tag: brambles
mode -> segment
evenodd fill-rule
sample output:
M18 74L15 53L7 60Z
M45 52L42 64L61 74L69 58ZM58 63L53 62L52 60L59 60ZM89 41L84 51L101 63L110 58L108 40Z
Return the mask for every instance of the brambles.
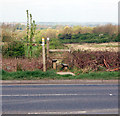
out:
M30 58L32 59L24 58L3 58L2 63L2 69L6 71L11 72L22 71L20 70L25 71L27 70L32 71L37 69L42 70L43 65L42 64L42 58Z
M85 69L85 70L89 69L95 71L103 70L102 71L109 69L108 68L107 66L106 68L106 63L108 67L109 66L110 69L119 68L120 58L119 60L118 54L120 53L116 52L112 52L104 51L106 52L100 51L74 51L71 55L70 53L66 55L69 56L63 61L68 64L69 64L70 67L74 67L73 66L78 68L81 69Z

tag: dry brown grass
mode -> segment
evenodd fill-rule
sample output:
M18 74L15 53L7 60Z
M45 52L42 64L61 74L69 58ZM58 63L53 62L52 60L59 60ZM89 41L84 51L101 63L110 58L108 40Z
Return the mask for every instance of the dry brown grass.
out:
M92 51L105 51L118 52L118 44L120 43L116 42L113 42L109 43L104 43L98 44L94 43L90 44L92 43L88 44L90 43L78 44L64 44L70 48L74 49L75 50L79 50L83 51L87 50Z

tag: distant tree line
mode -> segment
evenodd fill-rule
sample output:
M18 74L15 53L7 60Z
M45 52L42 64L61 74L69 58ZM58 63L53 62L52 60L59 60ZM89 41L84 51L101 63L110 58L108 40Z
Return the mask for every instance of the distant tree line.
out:
M108 25L93 27L86 27L76 26L72 28L67 26L59 33L58 38L64 43L86 43L84 42L91 43L99 43L112 42L116 42L120 41L118 38L118 26L110 24L106 24Z

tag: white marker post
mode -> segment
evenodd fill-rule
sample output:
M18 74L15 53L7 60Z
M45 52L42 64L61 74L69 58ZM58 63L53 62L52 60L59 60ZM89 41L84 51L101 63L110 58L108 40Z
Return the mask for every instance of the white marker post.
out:
M46 68L45 55L45 39L46 38L42 37L42 46L43 58L43 71L46 72Z
M49 40L51 39L47 38L47 60L49 57Z

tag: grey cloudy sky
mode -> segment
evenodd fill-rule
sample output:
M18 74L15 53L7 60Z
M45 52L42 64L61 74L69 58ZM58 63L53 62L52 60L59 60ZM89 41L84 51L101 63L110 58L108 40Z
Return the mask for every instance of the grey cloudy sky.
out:
M28 9L30 13L32 13L34 20L40 22L117 22L118 20L118 1L120 0L0 0L0 22L26 22L26 10Z

